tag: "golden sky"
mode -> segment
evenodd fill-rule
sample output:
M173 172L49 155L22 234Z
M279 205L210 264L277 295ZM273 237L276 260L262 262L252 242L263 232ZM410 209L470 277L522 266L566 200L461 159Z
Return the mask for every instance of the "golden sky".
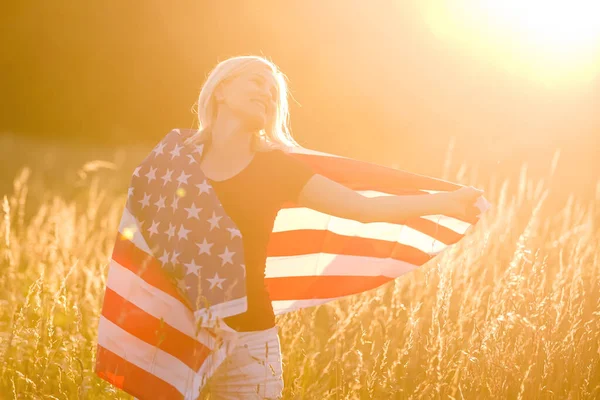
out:
M422 2L422 11L431 30L441 39L474 56L484 59L512 73L521 75L550 86L567 86L591 83L598 76L600 69L600 2L595 1L493 0L459 0L446 2L434 1Z

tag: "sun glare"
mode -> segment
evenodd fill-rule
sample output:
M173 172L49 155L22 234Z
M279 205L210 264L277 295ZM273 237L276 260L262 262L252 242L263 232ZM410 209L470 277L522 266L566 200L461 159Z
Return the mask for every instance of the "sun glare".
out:
M509 70L547 83L588 82L597 77L600 70L600 2L589 1L491 0L465 0L458 2L428 2L425 11L426 20L435 34L444 40L448 40L489 59Z

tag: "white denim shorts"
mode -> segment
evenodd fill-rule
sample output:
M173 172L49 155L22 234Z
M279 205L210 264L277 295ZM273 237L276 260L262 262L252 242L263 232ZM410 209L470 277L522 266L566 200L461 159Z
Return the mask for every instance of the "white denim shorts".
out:
M266 330L246 332L237 332L235 346L231 352L208 380L205 389L205 393L210 393L210 400L264 399L281 399L283 387L281 352L277 326Z

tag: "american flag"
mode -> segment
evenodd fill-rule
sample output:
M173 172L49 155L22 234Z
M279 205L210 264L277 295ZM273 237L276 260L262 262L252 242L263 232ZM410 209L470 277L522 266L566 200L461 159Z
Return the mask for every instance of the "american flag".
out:
M175 129L166 136L134 171L109 267L105 297L99 324L96 372L100 377L140 399L196 399L205 382L224 359L233 343L228 327L219 324L220 318L246 311L245 273L241 233L225 213L214 191L197 166L204 145L183 145L184 139L196 131ZM462 238L490 204L481 196L463 220L441 215L433 215L410 219L402 225L387 223L362 223L335 217L290 203L284 205L277 216L269 242L266 269L266 282L276 315L313 306L378 287L422 265ZM368 196L415 195L457 190L461 186L454 183L298 147L290 154L310 165L314 171Z

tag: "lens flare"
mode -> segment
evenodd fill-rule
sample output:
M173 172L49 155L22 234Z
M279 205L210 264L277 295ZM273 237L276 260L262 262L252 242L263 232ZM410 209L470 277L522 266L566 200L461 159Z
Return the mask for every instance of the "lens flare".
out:
M600 71L600 25L598 18L600 14L600 3L589 1L550 1L530 0L526 1L512 0L495 1L491 0L464 0L459 2L427 2L423 5L425 18L431 30L441 39L456 44L476 57L482 57L493 62L510 72L550 84L582 82L586 83L596 78Z

